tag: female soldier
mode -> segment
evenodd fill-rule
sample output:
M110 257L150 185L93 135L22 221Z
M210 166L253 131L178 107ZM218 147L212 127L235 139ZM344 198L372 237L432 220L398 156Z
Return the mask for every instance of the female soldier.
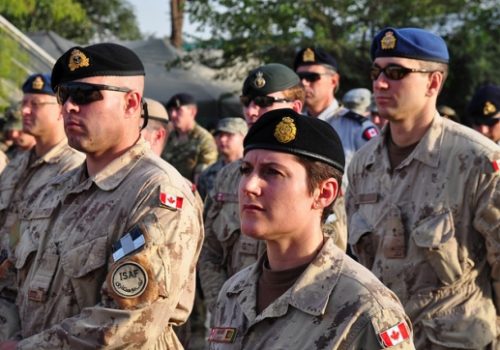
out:
M344 254L321 230L321 223L329 214L340 189L344 165L344 155L339 137L329 124L318 119L302 116L290 109L279 109L264 114L250 130L244 142L245 154L241 169L242 177L239 187L239 201L242 232L249 236L266 241L267 251L257 262L236 274L225 283L219 295L214 314L214 324L209 337L210 349L414 349L411 337L411 325L397 297L367 270Z

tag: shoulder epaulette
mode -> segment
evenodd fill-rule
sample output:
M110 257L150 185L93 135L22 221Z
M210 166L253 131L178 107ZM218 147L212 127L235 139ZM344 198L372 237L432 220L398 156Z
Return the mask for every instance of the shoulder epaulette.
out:
M360 125L369 120L369 119L365 117L350 110L349 110L342 116L348 118L355 121L359 123Z

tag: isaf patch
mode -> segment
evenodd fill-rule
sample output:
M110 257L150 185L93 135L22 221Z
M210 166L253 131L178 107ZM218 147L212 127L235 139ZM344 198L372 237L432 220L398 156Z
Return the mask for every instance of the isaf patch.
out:
M111 276L112 288L115 293L121 297L126 298L134 298L141 295L145 290L148 283L148 276L146 270L140 264L130 261L116 267L113 271Z
M215 328L211 328L209 338L208 337L209 342L218 343L234 343L237 334L237 330L236 328L224 327L213 327Z
M142 248L145 244L145 240L144 236L139 227L135 226L132 230L124 235L119 241L114 243L112 247L113 251L112 255L115 263L119 260L133 252L137 251Z
M407 323L403 321L396 325L380 333L379 336L381 341L381 345L385 348L395 346L401 343L410 338L410 332Z

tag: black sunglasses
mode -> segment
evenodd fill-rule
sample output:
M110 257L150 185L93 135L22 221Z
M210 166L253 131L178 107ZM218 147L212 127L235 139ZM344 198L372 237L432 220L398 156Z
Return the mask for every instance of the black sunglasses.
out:
M398 65L394 64L390 64L383 68L376 65L372 65L370 72L370 77L374 82L382 72L388 79L393 80L401 80L406 76L411 73L431 73L436 71L431 70L421 69L408 68Z
M322 75L333 75L330 73L326 73L306 72L297 72L297 74L302 82L302 80L305 80L311 83L320 80Z
M262 108L270 107L271 106L275 103L280 102L293 102L289 100L284 98L277 98L270 96L260 96L242 95L244 96L240 96L240 102L246 107L248 107L253 100L254 104Z
M83 105L104 99L100 91L105 90L123 92L127 93L133 90L128 88L97 84L86 83L82 82L69 82L60 84L56 89L56 96L59 104L64 104L71 97L72 102L78 105Z

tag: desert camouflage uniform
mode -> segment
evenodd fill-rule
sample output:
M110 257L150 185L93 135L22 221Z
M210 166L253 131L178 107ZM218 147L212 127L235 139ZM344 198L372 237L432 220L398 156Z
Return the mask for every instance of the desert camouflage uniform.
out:
M386 139L388 127L384 129L382 136L356 154L349 167L349 186L346 199L349 222L349 240L362 263L367 267L400 298L415 327L415 343L418 349L429 349L434 345L455 349L483 349L497 337L495 323L499 316L500 296L500 147L474 131L437 115L430 128L410 155L392 171L388 157Z
M209 309L213 308L219 292L225 281L234 274L249 265L255 262L265 249L265 242L243 235L240 230L238 198L238 189L240 177L240 171L241 159L224 166L217 176L212 190L206 199L204 212L206 237L204 242L199 264L199 269L201 284L205 297L206 303ZM342 201L342 206L335 204L334 209L335 215L330 216L332 221L325 225L325 230L335 238L335 242L344 252L347 244L347 230L341 221L334 219L338 217L345 220L345 212Z
M60 349L99 348L173 349L182 348L171 328L186 320L191 310L195 288L195 266L203 237L202 216L191 188L177 171L154 155L145 141L141 139L132 148L93 177L87 178L85 165L57 178L39 194L30 208L23 213L20 229L22 233L16 252L16 267L19 271L19 290L17 303L19 307L23 340L18 345L18 349Z
M8 162L8 158L5 153L1 150L0 151L0 175L6 166Z
M327 238L320 252L297 280L294 285L259 314L256 314L257 304L257 285L261 272L263 257L251 266L238 273L226 282L218 298L213 317L214 327L211 332L209 349L328 349L377 350L382 348L401 349L415 349L411 340L411 329L410 322L396 296L367 270L355 262L335 246L331 238ZM398 338L400 344L391 347L384 346L382 342L383 334L398 324L406 328L407 340L401 334ZM216 334L228 335L226 340Z
M204 199L213 187L216 175L225 165L223 159L219 159L218 161L211 165L203 171L198 179L197 185L197 189L200 194L200 196Z
M30 203L22 203L28 198L38 192L51 180L56 176L76 167L84 162L84 155L68 146L66 138L43 156L37 159L34 149L21 153L9 163L0 176L0 242L1 254L5 260L0 266L0 297L1 301L0 312L4 317L0 321L0 340L9 338L18 327L17 317L12 304L16 295L15 282L15 273L11 266L11 261L7 257L12 256L14 247L20 237L15 224L18 220L19 212Z
M171 164L185 177L192 181L206 168L217 160L217 149L214 138L207 130L196 124L193 130L190 131L187 141L180 141L178 132L174 130L168 137L166 145L161 157Z

